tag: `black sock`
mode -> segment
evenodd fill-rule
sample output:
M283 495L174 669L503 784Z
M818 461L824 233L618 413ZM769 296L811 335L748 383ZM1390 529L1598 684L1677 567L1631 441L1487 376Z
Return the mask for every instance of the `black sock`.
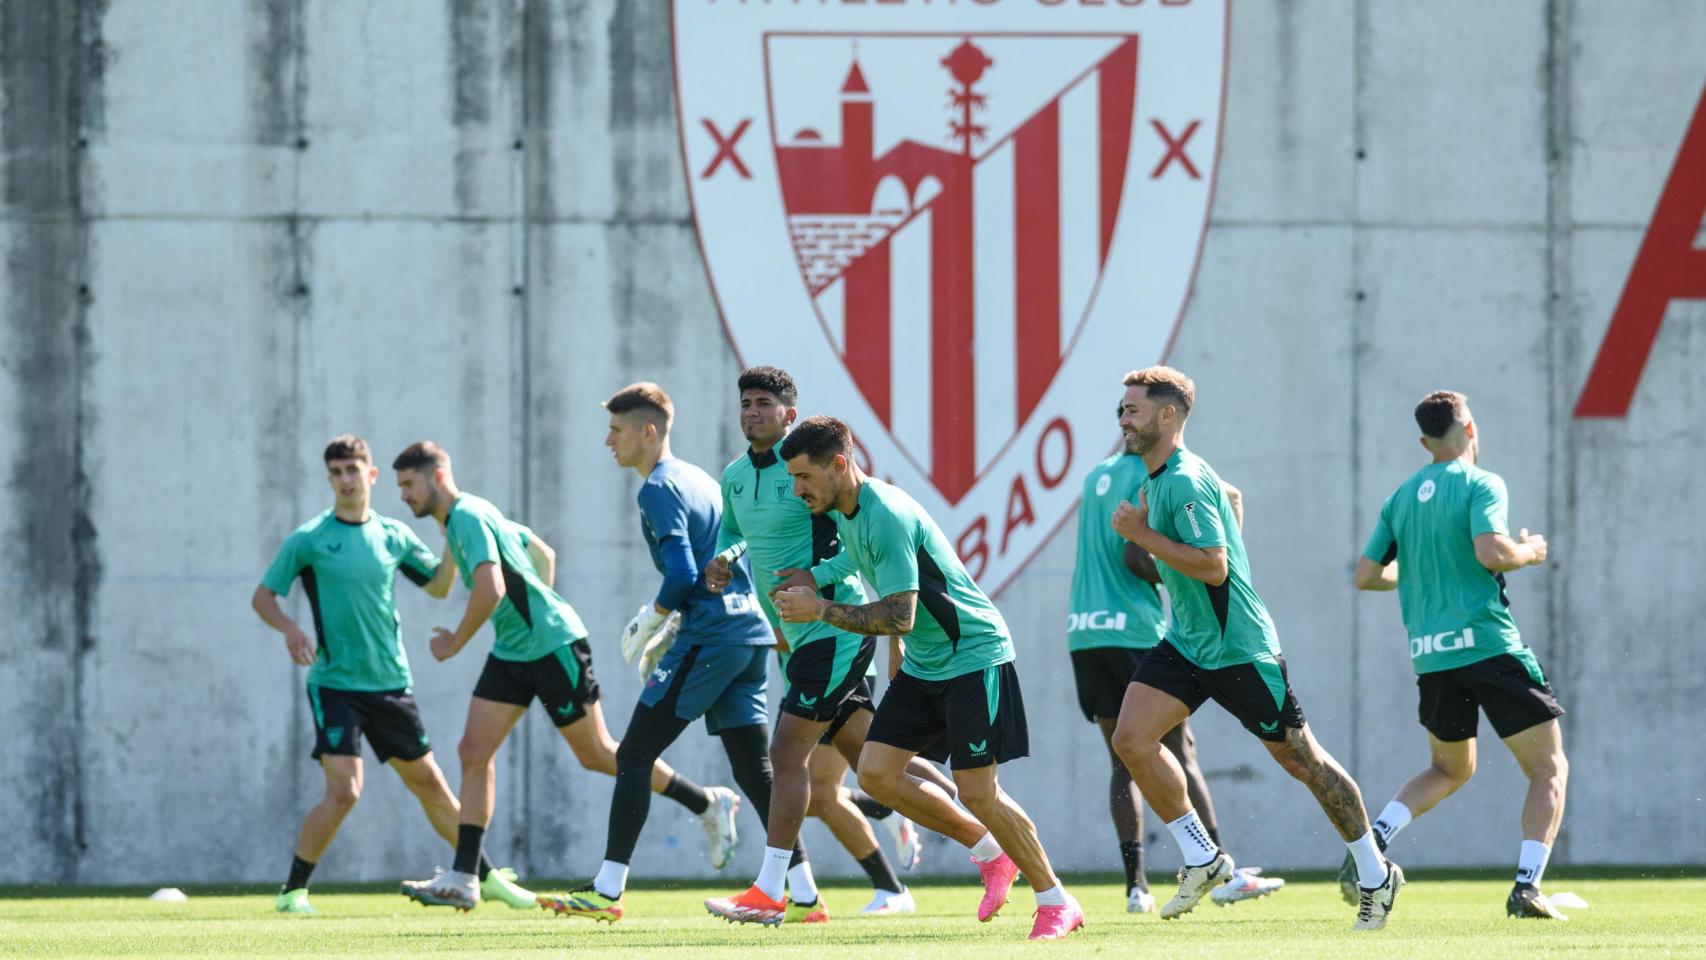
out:
M453 866L454 871L464 873L473 873L477 871L482 854L482 845L485 828L469 824L460 824L457 844Z
M483 849L480 851L477 872L478 880L484 881L495 867L495 865Z
M1144 867L1144 853L1141 841L1126 841L1119 844L1125 872L1127 893L1135 889L1148 890Z
M875 889L898 893L903 889L892 867L879 847L869 856L858 861L867 874Z
M304 888L308 886L310 876L315 867L316 863L303 860L299 857L293 856L292 864L283 892Z
M872 819L884 819L894 813L892 808L882 804L867 794L857 789L850 790L851 799L864 815Z
M682 777L677 773L672 773L672 777L663 792L664 796L677 802L696 815L702 814L709 808L710 799L704 788L693 782Z

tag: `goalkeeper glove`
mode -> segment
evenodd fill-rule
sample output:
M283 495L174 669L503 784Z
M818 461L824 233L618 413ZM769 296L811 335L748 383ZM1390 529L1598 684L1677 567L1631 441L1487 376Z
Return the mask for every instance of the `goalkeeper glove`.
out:
M621 651L625 662L633 663L635 659L646 647L667 619L668 614L658 612L654 604L648 601L626 626L621 637Z
M636 664L638 673L642 680L648 677L672 646L678 634L681 620L680 611L674 611L668 616L663 625L652 637L640 654Z

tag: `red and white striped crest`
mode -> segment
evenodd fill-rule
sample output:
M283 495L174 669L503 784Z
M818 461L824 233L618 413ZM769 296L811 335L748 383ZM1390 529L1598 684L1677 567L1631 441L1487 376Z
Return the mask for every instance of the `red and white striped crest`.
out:
M1162 359L1184 309L1206 226L1220 133L1227 24L1224 0L1152 0L1132 6L1017 0L954 4L772 4L675 0L675 59L684 159L702 250L728 332L743 362L782 365L799 383L801 414L830 413L852 423L870 470L903 486L934 514L986 589L1000 590L1072 510L1083 474L1113 446L1121 374Z

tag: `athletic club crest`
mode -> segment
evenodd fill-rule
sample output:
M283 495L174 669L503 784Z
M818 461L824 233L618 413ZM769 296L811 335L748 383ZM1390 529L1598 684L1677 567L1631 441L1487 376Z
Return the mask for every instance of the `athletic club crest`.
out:
M1164 358L1190 293L1212 196L1223 103L1227 18L1225 0L1155 0L1087 5L1076 0L980 0L847 4L675 0L673 40L683 156L701 247L726 328L742 362L782 365L799 383L801 414L830 413L852 424L866 469L905 488L934 515L986 590L999 591L1077 504L1082 476L1115 445L1121 374Z

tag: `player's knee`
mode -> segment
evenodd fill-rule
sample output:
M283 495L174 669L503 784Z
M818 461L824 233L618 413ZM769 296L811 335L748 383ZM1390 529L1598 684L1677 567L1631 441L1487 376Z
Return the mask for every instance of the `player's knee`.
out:
M1537 782L1548 783L1557 791L1561 791L1567 782L1568 774L1568 762L1561 751L1543 758L1539 762L1532 765L1529 774L1529 780Z
M1154 738L1145 736L1133 725L1120 724L1114 732L1111 739L1115 754L1123 764L1130 766L1154 751L1156 744Z
M994 779L981 779L959 783L959 801L976 816L987 822L986 812L994 810L999 802L999 790Z
M1295 779L1307 783L1315 779L1318 774L1320 766L1319 758L1311 751L1300 745L1287 744L1284 748L1273 751L1273 756L1284 771Z
M1463 787L1472 778L1477 768L1476 760L1472 757L1454 760L1435 761L1434 768L1451 783L1453 790Z
M329 783L327 787L326 800L332 806L344 811L352 809L358 802L362 788L360 781L354 778L347 778Z
M489 767L494 753L483 744L465 737L458 743L458 757L464 772Z
M886 803L898 792L903 773L866 764L858 771L858 782L861 789L866 793Z

